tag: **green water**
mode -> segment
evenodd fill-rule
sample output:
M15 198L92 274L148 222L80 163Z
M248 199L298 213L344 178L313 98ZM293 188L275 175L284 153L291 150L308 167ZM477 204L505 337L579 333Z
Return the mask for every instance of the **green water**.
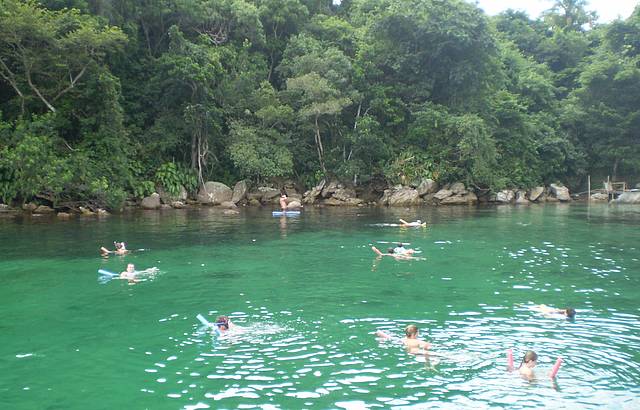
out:
M467 407L638 408L640 404L640 208L549 204L545 206L481 208L456 207L408 210L364 209L308 209L298 218L272 218L268 209L242 210L239 216L226 216L214 209L155 212L66 221L0 218L0 407L14 409L213 408L452 408ZM378 342L372 333L381 328L399 337L408 323L416 323L441 357L428 363L405 353L399 345ZM506 372L505 350L512 347L517 360L528 348L539 352L538 380L529 382ZM217 314L228 314L249 332L219 341L199 327L195 317L200 312L213 321ZM97 268L121 272L129 262L140 268L158 266L160 274L134 286L119 280L99 282ZM369 246L388 247L379 241L409 241L427 260L407 261L376 259ZM573 305L578 311L575 322L540 316L522 304ZM124 239L132 249L145 249L124 257L100 258L98 248ZM405 229L375 225L397 221L397 217L427 220L429 229ZM565 359L555 384L543 377L558 355Z

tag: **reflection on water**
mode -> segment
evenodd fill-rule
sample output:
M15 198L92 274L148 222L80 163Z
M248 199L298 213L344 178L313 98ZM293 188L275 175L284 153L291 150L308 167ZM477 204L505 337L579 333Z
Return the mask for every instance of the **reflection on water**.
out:
M98 220L58 222L0 221L0 242L7 255L0 263L0 297L3 301L0 340L0 361L4 370L0 389L7 408L40 408L50 404L63 408L126 408L132 401L144 408L456 408L533 407L574 408L637 408L640 376L639 241L639 213L618 207L546 206L481 208L305 210L299 218L273 218L269 210L251 209L229 217L212 208L171 212L144 212ZM133 287L119 280L97 285L97 268L119 272L128 263L160 267L162 275ZM398 341L379 342L374 333L381 329L400 339L407 324L417 324L421 336L432 343L432 356L409 355ZM530 382L506 371L506 349L513 349L517 365L527 349L538 352L537 380ZM376 259L370 245L403 242L421 251L426 261L398 261L391 258ZM226 337L217 337L201 327L195 317L199 312L214 318L225 313L246 331ZM125 257L99 258L98 247L122 237L134 248L149 249ZM528 307L540 303L578 309L575 321L543 316ZM398 219L427 220L428 229L411 230L381 225ZM545 376L559 355L564 361L555 384Z

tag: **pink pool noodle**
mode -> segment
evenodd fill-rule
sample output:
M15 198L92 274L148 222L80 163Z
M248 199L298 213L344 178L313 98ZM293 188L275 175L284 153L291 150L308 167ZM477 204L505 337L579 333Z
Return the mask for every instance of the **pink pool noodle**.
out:
M514 366L513 358L513 354L511 349L508 349L507 352L507 363L508 369L509 371L513 370Z
M554 378L555 378L559 370L563 360L561 359L563 358L559 357L558 358L551 371L549 374L549 377L553 379Z

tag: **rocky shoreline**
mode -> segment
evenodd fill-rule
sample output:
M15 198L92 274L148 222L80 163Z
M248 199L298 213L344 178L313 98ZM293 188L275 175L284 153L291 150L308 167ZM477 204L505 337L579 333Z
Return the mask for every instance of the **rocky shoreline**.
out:
M505 204L524 205L536 203L561 202L570 202L576 199L571 196L568 188L560 184L553 184L526 189L507 189L496 192L485 191L471 188L460 182L440 186L437 182L430 179L425 179L414 184L376 187L375 186L353 187L338 181L321 181L318 185L303 193L299 192L292 182L281 184L285 188L277 188L272 185L250 187L248 181L243 180L236 183L233 189L221 182L209 181L202 186L195 197L190 198L186 189L182 188L178 195L171 195L160 187L155 193L139 201L127 201L124 208L140 208L145 210L176 209L205 206L213 206L223 209L226 214L236 214L238 206L253 206L253 207L278 205L281 189L287 193L290 208L295 209L304 206L360 207L367 206L409 207L490 204ZM0 204L0 215L27 213L35 215L55 215L62 220L77 214L87 216L104 216L110 214L106 209L80 206L76 209L55 209L47 205L30 202L25 204L20 208L12 208L5 204ZM640 204L640 192L625 192L614 202ZM591 201L608 201L607 194L595 194L591 196Z

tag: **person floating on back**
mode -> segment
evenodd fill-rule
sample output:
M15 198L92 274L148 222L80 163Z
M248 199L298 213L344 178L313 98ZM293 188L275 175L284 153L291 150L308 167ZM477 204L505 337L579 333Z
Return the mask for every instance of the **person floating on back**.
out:
M541 313L547 316L553 317L561 315L562 317L566 317L568 319L574 319L576 314L576 310L570 307L566 307L561 309L555 308L542 304L540 305L529 306L530 310Z
M426 354L428 349L432 346L430 343L425 341L418 338L419 333L418 326L411 324L413 325L408 325L405 329L405 338L401 339L401 343L402 342L407 352L411 354ZM380 338L385 340L394 339L394 337L390 335L383 331L376 331L376 336Z
M408 222L402 219L399 219L400 223L401 222L400 226L403 227L426 227L426 222L423 222L420 220L419 219L413 222Z
M405 251L399 251L399 253L395 252L397 248L388 248L386 253L384 253L374 246L370 247L376 254L376 255L380 257L385 256L389 256L393 257L397 260L405 260L420 259L422 258L417 258L412 255L416 251L413 249L406 249L403 247L401 248Z
M114 241L115 250L111 251L104 247L100 247L100 251L103 256L106 256L112 253L116 255L124 255L130 252L130 251L126 249L126 244L123 242L116 242Z
M533 370L537 364L538 356L536 352L529 350L524 355L519 367L517 369L519 374L524 378L531 381L531 380L535 379L535 374ZM548 376L552 379L556 379L555 378L563 361L561 357L558 357ZM507 369L510 371L516 370L513 363L513 355L510 348L507 352Z

